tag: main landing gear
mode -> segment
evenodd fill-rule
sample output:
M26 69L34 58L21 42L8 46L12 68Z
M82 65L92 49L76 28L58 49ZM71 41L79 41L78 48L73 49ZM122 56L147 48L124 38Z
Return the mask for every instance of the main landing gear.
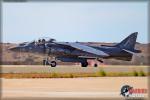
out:
M81 66L83 67L87 67L88 66L88 62L87 61L85 62L81 62Z
M98 62L103 63L103 61L101 59L95 59L95 64L94 64L94 67L98 67L99 64ZM97 61L99 61L97 62Z

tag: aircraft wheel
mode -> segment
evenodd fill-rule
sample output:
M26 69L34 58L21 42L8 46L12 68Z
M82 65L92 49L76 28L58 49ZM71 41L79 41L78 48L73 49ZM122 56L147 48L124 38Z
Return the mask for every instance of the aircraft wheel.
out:
M95 63L94 66L95 67L97 67L99 65Z
M51 67L56 67L56 61L51 61L51 65L50 63Z
M88 62L82 62L81 65L83 67L87 67L88 66Z

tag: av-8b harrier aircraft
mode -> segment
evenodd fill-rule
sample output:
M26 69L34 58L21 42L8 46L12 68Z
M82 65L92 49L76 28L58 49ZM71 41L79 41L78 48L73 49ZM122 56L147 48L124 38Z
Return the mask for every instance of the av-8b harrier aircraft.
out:
M57 65L57 61L68 62L80 62L82 67L87 67L88 65L87 59L93 59L99 62L103 63L103 59L110 59L110 58L127 61L131 61L132 57L135 53L139 53L142 51L134 49L138 32L134 32L118 44L111 46L104 45L98 46L85 45L85 44L77 42L56 42L56 40L54 39L44 40L46 39L39 39L38 41L28 42L22 43L15 47L10 48L10 50L17 52L29 52L31 53L47 55L47 57L54 57L54 60L48 61L50 60L46 59L43 60L44 64L48 64L52 66L50 67L54 67ZM97 66L97 62L93 65L96 67Z

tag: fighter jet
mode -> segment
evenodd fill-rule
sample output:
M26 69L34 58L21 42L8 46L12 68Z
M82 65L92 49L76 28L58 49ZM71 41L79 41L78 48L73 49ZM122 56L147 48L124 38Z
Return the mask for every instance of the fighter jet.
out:
M88 65L88 64L87 60L92 59L97 61L103 63L103 59L115 59L127 61L131 61L132 60L132 56L137 53L139 53L142 51L134 49L138 32L135 32L133 33L124 39L124 40L117 44L112 46L105 45L97 46L90 45L81 43L82 42L58 42L54 39L44 40L46 39L40 39L37 41L30 42L26 42L22 43L15 47L10 48L11 51L20 52L28 52L36 54L39 53L37 54L47 55L47 58L43 60L43 64L46 65L48 64L52 66L50 67L54 67L57 65L57 61L68 62L76 62L81 63L82 68L83 67L87 67ZM48 57L53 57L54 59L50 61L49 62ZM95 63L94 66L97 67L97 63Z

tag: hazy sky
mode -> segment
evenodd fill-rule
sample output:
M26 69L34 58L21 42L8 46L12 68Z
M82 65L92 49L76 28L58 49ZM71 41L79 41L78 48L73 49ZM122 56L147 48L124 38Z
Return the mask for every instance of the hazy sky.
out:
M98 42L119 42L131 33L134 32L139 32L137 42L146 43L148 42L148 19L147 10L148 4L145 2L57 2L33 3L3 3L3 13L2 11L3 17L3 31L2 38L3 42L18 42L31 41L38 38L43 37L49 37L54 38L59 41L65 41Z

